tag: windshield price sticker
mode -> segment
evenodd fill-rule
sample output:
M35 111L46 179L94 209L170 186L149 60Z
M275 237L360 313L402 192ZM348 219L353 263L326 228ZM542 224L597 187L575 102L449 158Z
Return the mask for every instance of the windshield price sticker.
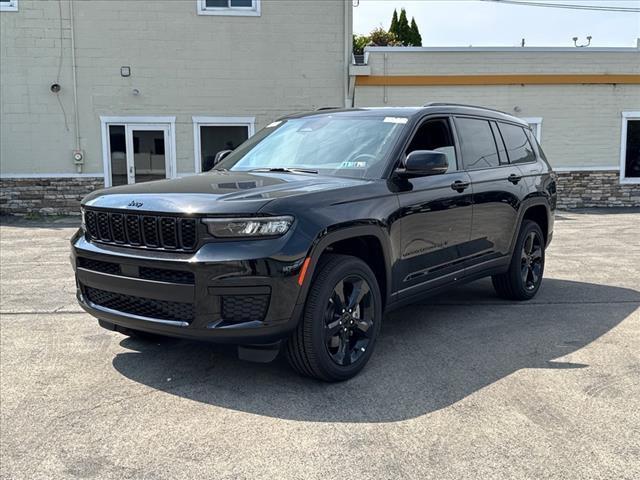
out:
M397 117L385 117L384 122L386 123L405 124L407 123L408 119L409 118Z

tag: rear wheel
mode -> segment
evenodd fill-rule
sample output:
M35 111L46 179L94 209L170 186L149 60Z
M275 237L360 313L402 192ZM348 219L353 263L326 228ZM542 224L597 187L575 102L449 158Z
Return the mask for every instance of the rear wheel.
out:
M361 370L370 358L380 329L382 316L382 303L376 277L366 263L355 257L340 255L327 255L322 258L310 289L304 311L303 317L288 341L285 351L290 364L301 374L327 381L341 381L351 378Z
M531 220L525 220L522 224L513 254L509 269L506 273L492 277L493 285L498 295L506 299L519 300L529 300L535 296L541 285L543 276L545 259L545 246L543 233L539 225Z

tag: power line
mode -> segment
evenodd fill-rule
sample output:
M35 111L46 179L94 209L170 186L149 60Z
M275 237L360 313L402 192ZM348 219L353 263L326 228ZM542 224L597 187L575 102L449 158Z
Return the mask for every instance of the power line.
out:
M480 1L504 4L537 7L555 8L576 10L599 11L613 12L636 13L640 13L640 7L603 6L595 5L564 4L540 2L525 0L478 0Z

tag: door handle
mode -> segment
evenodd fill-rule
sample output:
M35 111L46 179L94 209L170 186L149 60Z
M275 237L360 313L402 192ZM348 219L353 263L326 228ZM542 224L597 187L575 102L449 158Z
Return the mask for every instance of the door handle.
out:
M461 193L471 185L469 184L471 183L463 181L457 180L451 184L451 188L459 193Z
M516 184L522 179L522 176L514 174L511 174L507 179L507 180L515 185Z

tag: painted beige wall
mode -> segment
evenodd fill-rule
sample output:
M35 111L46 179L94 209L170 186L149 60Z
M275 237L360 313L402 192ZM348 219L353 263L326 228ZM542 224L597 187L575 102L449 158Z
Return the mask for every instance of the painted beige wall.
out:
M343 105L345 96L344 87L344 3L340 0L313 2L294 0L262 0L261 17L200 16L196 14L196 0L93 0L74 2L81 145L87 157L83 173L99 174L103 173L100 116L176 116L177 174L192 172L194 168L192 116L256 116L256 130L282 114L329 105ZM0 12L0 88L1 110L0 165L2 174L75 173L71 153L74 147L73 104L70 47L70 28L68 0L62 0L62 42L57 1L19 0L19 12ZM56 80L62 43L61 97L70 130L65 129L64 118L55 96L49 92L49 85ZM132 66L132 77L122 79L119 68L124 65ZM132 94L134 87L142 92L138 97Z
M356 106L399 106L420 105L433 101L473 104L497 109L522 117L542 117L542 144L553 165L560 168L619 167L622 111L640 111L640 85L508 85L504 86L475 86L357 87L355 97ZM541 74L640 73L640 50L626 48L626 52L606 51L517 51L433 52L426 51L412 52L387 51L387 75L506 74L528 73ZM372 75L385 75L384 52L376 48L368 55Z

